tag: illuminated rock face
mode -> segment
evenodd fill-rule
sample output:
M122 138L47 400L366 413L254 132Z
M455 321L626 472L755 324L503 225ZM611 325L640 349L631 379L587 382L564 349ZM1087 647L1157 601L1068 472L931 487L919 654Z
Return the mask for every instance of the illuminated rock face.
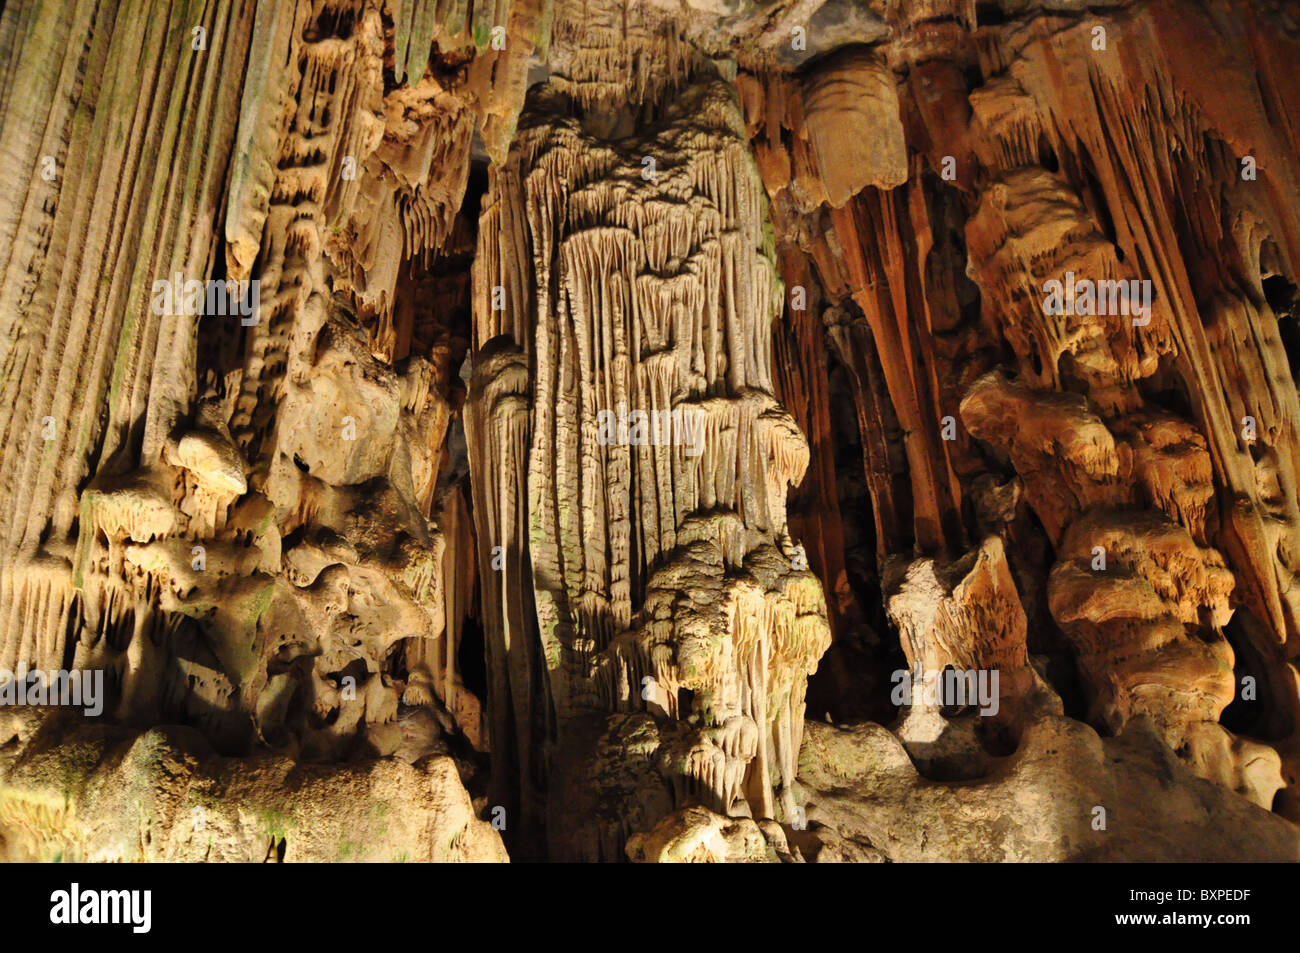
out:
M482 215L475 266L474 371L466 414L476 511L494 531L479 538L489 659L498 694L515 703L494 713L493 742L498 777L518 767L527 817L551 750L560 759L548 771L584 771L570 726L599 712L652 711L673 735L663 752L675 799L697 798L715 810L773 817L783 799L789 813L804 711L804 684L830 639L821 586L787 532L786 493L808 467L808 443L772 393L770 326L780 313L780 292L765 223L765 196L749 156L735 95L729 83L699 78L634 137L612 141L587 133L560 97L539 96L527 104L510 155L493 177ZM512 665L512 647L521 641L536 648L527 665ZM492 569L493 548L510 547L501 572ZM553 852L568 852L567 837L550 831ZM515 612L521 587L534 613ZM561 812L551 827L575 824Z
M1297 645L1300 625L1299 334L1300 136L1285 105L1299 97L1300 24L1284 3L752 0L496 0L214 0L199 9L134 0L17 1L0 10L0 291L0 851L14 859L313 859L681 861L1295 859L1300 847ZM102 672L101 715L21 707L4 674ZM148 852L121 836L142 822L125 789L150 791ZM1025 815L1005 824L996 807L1011 798ZM196 805L211 837L194 837Z

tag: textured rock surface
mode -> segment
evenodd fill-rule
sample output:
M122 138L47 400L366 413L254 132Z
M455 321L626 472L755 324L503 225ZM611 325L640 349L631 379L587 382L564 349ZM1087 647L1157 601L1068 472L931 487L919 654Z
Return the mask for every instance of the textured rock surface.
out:
M1067 718L1045 717L1026 732L1015 755L995 761L984 776L953 785L920 775L901 742L885 728L871 724L842 729L812 722L801 764L801 779L808 789L808 830L790 835L807 859L820 862L871 861L878 855L900 862L1228 861L1246 857L1275 862L1300 860L1300 833L1293 824L1188 771L1160 740L1139 726L1117 739L1102 739L1087 726ZM1108 805L1105 830L1094 829L1095 807Z
M1295 860L1300 836L1300 397L1300 132L1289 104L1300 100L1300 22L1286 4L1237 0L283 0L9 0L0 19L0 295L0 848L10 859L531 860L746 862L925 860ZM103 714L28 711L7 694L27 670L103 672ZM949 674L992 696L929 694L925 677Z
M162 861L283 862L379 861L503 862L508 859L499 834L488 822L478 819L450 757L432 755L413 765L397 757L342 765L301 764L272 754L235 760L218 756L194 730L176 727L135 734L6 716L2 732L7 751L0 763L0 855L5 861L122 862ZM22 742L16 757L9 743Z

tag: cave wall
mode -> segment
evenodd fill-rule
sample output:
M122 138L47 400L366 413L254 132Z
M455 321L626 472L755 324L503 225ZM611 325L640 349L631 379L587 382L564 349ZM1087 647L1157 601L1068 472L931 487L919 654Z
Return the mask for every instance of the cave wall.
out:
M1296 267L1300 250L1300 127L1293 114L1300 25L1287 5L1263 0L909 0L693 3L550 0L298 0L287 2L10 1L0 11L0 170L21 185L0 198L0 387L7 412L0 452L0 670L103 671L110 729L12 719L0 750L0 828L16 856L136 857L110 837L118 802L87 803L85 831L40 808L61 775L23 759L59 759L60 737L190 752L184 799L220 788L260 804L287 770L408 785L432 771L453 815L436 833L473 849L414 851L420 859L691 860L1263 858L1244 831L1269 831L1271 858L1297 855L1296 625L1300 624ZM999 705L988 716L890 692L900 670L997 672ZM1120 825L1161 774L1181 791L1138 830L1092 826L1099 805ZM262 835L230 821L220 857L269 854ZM225 309L210 287L255 289L256 310ZM162 857L195 857L190 841L169 829ZM75 769L120 786L104 755ZM314 841L288 859L349 859ZM1093 296L1091 282L1122 282L1133 298ZM995 807L1011 794L1028 805L1012 824ZM952 836L930 836L949 811L964 812Z

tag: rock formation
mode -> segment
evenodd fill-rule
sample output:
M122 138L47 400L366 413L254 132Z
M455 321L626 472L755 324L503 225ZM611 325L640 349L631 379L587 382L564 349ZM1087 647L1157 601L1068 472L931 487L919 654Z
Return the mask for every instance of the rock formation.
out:
M1300 860L1300 330L1300 128L1287 104L1299 98L1300 17L1281 0L286 0L13 0L0 6L0 174L15 184L0 200L0 856L44 860L545 860L695 862L1190 860Z

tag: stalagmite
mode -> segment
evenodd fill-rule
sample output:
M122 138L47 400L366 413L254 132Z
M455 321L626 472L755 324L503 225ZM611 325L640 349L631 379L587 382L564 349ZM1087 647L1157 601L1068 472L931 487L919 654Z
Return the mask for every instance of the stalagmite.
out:
M1300 767L1300 124L1300 21L1277 0L217 0L9 0L0 14L0 403L0 856L17 860L507 860L678 862L1300 860ZM103 688L93 706L59 698L74 673Z
M510 600L486 608L489 645L499 638L516 724L498 725L492 748L513 736L526 793L538 766L528 731L554 718L544 750L554 763L582 772L570 724L592 713L648 709L675 721L682 760L669 769L678 798L701 797L715 810L774 817L783 796L788 810L803 711L803 682L828 644L824 600L814 576L794 567L785 511L786 490L808 467L807 442L771 394L769 323L777 308L775 276L763 233L763 198L745 157L734 96L723 82L705 75L693 82L637 142L609 142L565 118L555 96L529 102L511 156L494 178L482 219L475 277L476 389L470 395L470 456L475 463L481 574L505 595L531 572L532 619ZM525 533L526 551L510 549L501 568L490 565L492 550ZM541 689L527 673L544 660L547 681ZM567 831L577 822L559 814L550 823Z

